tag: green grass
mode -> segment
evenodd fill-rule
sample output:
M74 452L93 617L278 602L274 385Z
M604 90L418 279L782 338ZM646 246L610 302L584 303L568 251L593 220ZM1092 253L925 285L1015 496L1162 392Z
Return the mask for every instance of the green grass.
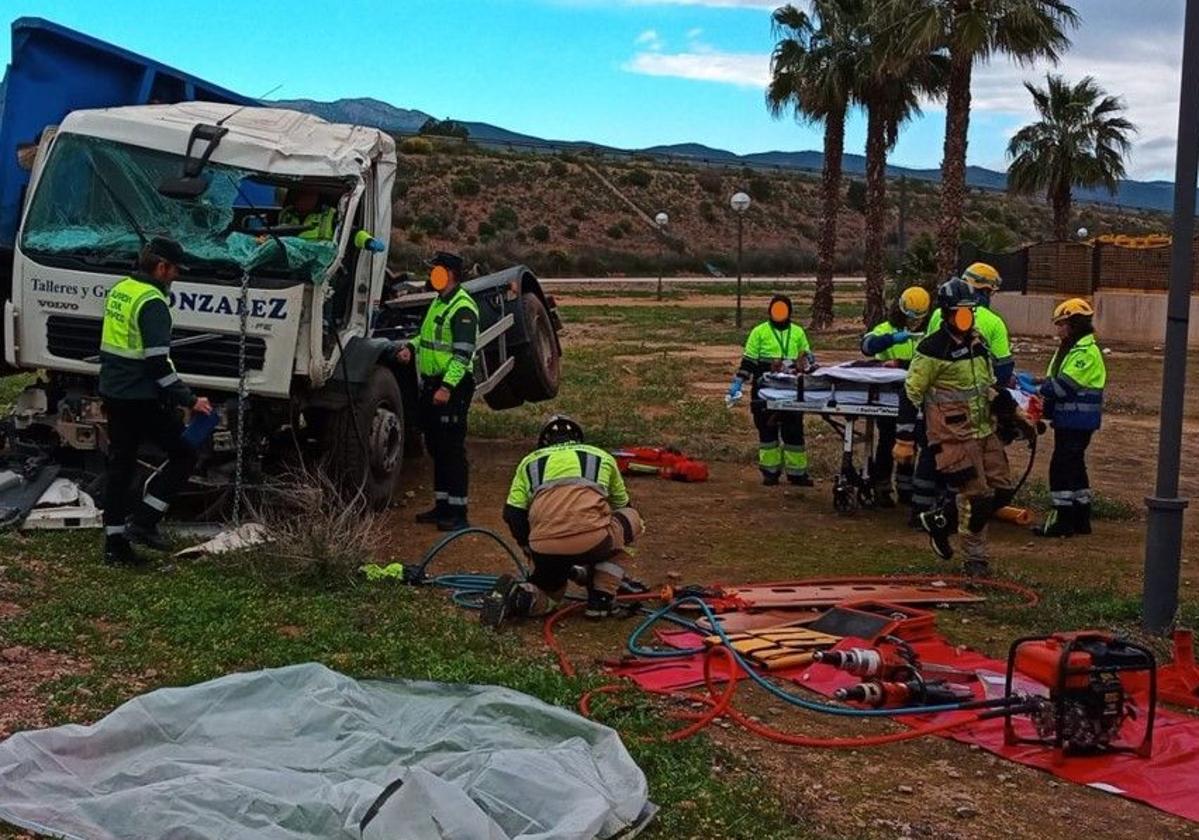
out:
M34 373L20 373L0 378L0 413L6 412L10 408L17 397L36 378Z
M540 646L530 647L521 635L489 633L433 591L388 585L320 590L263 580L231 565L180 564L170 572L137 573L111 569L99 563L99 538L92 533L0 537L0 552L6 559L6 578L15 590L6 597L27 607L22 615L0 624L0 646L22 645L61 652L88 661L91 667L43 687L52 724L93 719L144 690L159 686L189 684L236 671L315 661L354 676L501 684L571 708L595 677L565 678ZM755 794L754 781L734 760L704 739L668 744L655 740L670 727L643 702L621 711L606 710L604 718L619 725L629 748L648 776L653 800L665 808L648 837L708 836L734 838L789 838L806 836L772 799Z
M1093 516L1098 519L1114 521L1134 521L1142 517L1140 509L1130 503L1096 491L1093 500ZM1016 497L1014 504L1042 511L1047 511L1052 507L1048 485L1042 479L1031 479Z

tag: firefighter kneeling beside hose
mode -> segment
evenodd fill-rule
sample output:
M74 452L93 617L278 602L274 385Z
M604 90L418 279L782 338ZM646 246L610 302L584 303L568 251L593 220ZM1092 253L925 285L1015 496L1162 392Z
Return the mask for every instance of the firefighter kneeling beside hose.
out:
M1014 399L1006 388L996 387L992 356L975 329L975 301L968 285L956 278L939 287L936 301L942 317L941 326L918 344L904 387L913 404L923 406L930 449L935 455L937 469L955 495L965 557L964 569L968 575L984 575L990 570L985 530L995 511L1009 503L1016 492L1003 444L1020 436L1033 441L1037 429L1021 415ZM954 555L949 540L951 519L943 509L935 508L920 515L921 527L929 534L934 553L946 561Z
M584 442L583 428L571 418L555 415L541 430L537 449L525 457L517 467L503 513L512 535L533 562L533 572L524 583L509 575L502 576L483 600L481 622L496 629L509 618L543 616L557 609L571 580L585 586L588 594L585 616L593 619L627 614L615 597L626 574L625 566L631 558L625 548L644 532L641 516L629 506L629 495L612 454Z

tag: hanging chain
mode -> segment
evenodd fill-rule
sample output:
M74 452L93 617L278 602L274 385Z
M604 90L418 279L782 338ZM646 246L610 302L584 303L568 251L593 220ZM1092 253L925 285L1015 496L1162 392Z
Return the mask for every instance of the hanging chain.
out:
M246 368L246 352L249 280L249 270L243 270L240 287L239 308L238 367L237 434L235 456L235 471L232 519L235 527L240 526L241 501L242 497L245 438Z

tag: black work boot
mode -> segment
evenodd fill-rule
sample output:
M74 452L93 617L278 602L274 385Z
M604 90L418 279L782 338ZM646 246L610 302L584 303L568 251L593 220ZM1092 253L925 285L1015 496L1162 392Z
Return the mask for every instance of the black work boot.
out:
M533 604L533 595L512 576L507 574L500 577L490 592L483 597L479 621L485 626L496 630L508 619L528 616Z
M155 524L138 523L135 519L126 526L125 536L127 540L155 551L168 552L171 547L169 540L161 533Z
M963 565L963 572L968 577L977 578L988 577L990 574L990 567L988 561L984 560L967 559Z
M631 614L631 608L616 600L615 596L611 594L592 589L588 591L588 599L584 614L586 618L594 620L606 618L624 618Z
M874 498L876 507L882 509L892 509L896 507L896 503L889 488L879 486L875 489Z
M1033 534L1039 537L1069 537L1075 534L1074 520L1075 506L1061 506L1053 507L1047 515L1043 524L1032 528Z
M105 539L104 550L104 563L110 566L132 568L143 568L150 564L150 559L137 552L126 538L122 536L110 536Z
M1092 534L1091 516L1092 516L1092 503L1076 503L1073 508L1074 518L1074 530L1076 534L1083 535L1088 535Z
M942 509L937 508L920 513L918 517L921 527L929 536L931 548L936 556L944 560L950 560L955 555L949 539L951 532L948 518Z
M414 518L418 524L434 524L443 519L448 518L449 514L448 505L444 500L437 500L433 507L427 510L416 514Z
M806 487L814 487L814 482L808 473L803 473L805 474L788 476L788 483L795 486Z
M776 473L772 473L762 472L762 482L763 486L777 486L780 481L780 476Z
M469 528L470 524L467 518L467 509L465 506L449 505L447 509L446 515L438 519L436 523L439 531L448 532L455 532Z

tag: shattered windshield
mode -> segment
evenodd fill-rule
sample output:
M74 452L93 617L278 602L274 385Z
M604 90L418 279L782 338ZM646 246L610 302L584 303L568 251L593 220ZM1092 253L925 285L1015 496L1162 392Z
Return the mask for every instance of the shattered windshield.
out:
M188 266L193 272L238 273L244 268L258 275L286 277L320 283L337 256L334 228L338 195L293 181L289 190L262 174L210 162L202 172L209 186L195 200L166 197L157 190L162 181L180 176L183 156L94 137L66 134L58 137L39 183L25 222L21 245L23 252L93 270L99 267L129 269L134 265L142 239L160 235L178 240L186 252ZM289 222L288 235L271 236L264 229ZM305 204L299 211L289 205L288 195L303 193Z

